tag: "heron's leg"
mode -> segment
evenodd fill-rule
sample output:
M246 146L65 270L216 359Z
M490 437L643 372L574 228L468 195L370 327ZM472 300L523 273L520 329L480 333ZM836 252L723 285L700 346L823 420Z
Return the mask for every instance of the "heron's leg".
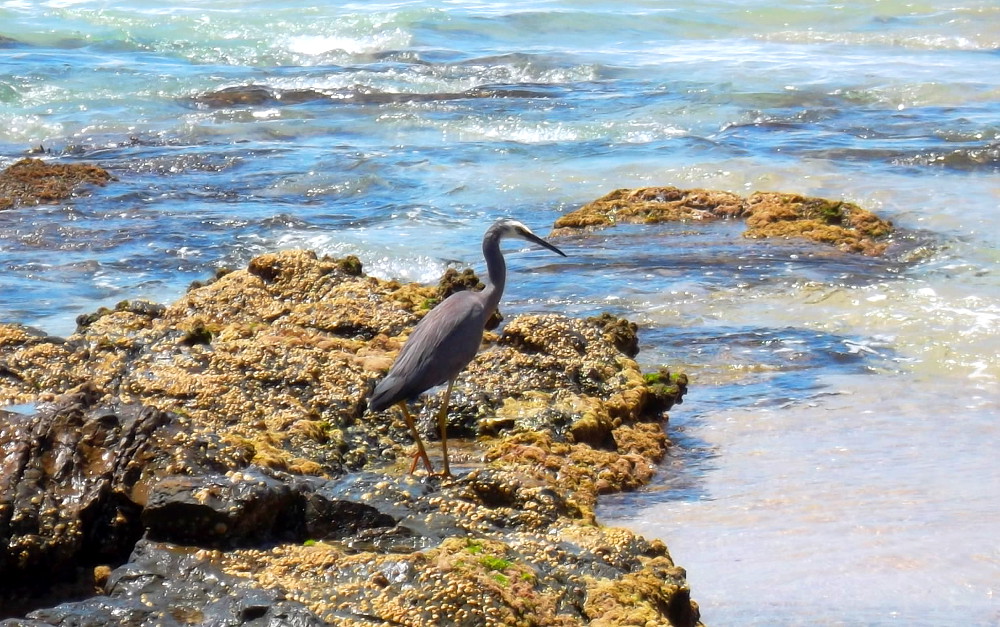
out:
M455 379L451 379L448 383L444 396L441 408L438 415L438 424L441 440L443 459L443 470L441 475L445 477L451 477L448 455L447 440L447 416L450 398Z
M418 451L413 457L413 461L409 470L410 475L414 472L419 458L422 459L429 473L433 473L433 469L421 438L420 437L414 421L407 408L405 401L398 402L398 404L402 411L406 423L416 443Z

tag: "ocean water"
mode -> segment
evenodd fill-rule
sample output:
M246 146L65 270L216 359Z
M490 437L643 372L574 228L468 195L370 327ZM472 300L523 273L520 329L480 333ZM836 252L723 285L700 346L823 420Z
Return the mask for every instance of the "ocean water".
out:
M671 412L672 451L650 488L604 500L600 518L665 540L688 577L708 625L1000 625L1000 236L1000 6L993 0L816 2L567 0L337 3L196 1L0 0L0 168L41 147L47 160L99 162L118 179L67 204L0 211L0 319L69 335L77 315L136 296L168 303L219 267L239 267L259 253L301 246L331 255L357 254L372 275L432 282L450 265L481 267L480 236L494 217L515 216L543 235L558 216L616 188L649 185L783 191L848 199L891 219L900 228L885 259L860 258L797 241L746 241L735 223L626 227L558 241L567 259L511 245L505 311L614 312L640 323L643 366L667 364L692 376L690 395ZM226 103L210 94L255 85L251 101Z

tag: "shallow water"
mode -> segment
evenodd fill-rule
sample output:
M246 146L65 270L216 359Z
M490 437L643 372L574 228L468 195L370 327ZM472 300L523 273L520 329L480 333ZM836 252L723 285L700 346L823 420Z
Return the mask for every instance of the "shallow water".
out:
M905 624L909 625L994 624L998 618L996 601L1000 547L996 541L996 505L1000 484L992 443L997 400L972 391L963 397L947 396L938 384L896 376L880 376L878 386L866 380L872 375L839 375L823 379L823 391L804 401L791 401L772 407L736 408L689 418L675 434L680 446L671 456L661 485L648 493L616 496L605 503L607 521L668 539L674 559L688 568L689 581L715 624L816 625Z
M601 1L304 3L56 0L0 0L0 168L42 145L49 159L97 161L119 179L64 206L0 211L0 318L68 335L77 315L136 296L171 302L192 282L276 248L308 247L332 255L358 254L370 274L433 282L448 265L480 265L479 237L493 217L513 215L542 233L561 214L618 187L653 185L795 192L848 199L891 219L901 229L886 259L859 258L799 242L744 241L736 223L627 227L559 241L569 258L512 247L505 310L624 314L641 324L642 364L688 371L693 381L687 401L670 413L674 450L650 489L606 500L601 518L663 538L688 574L706 624L1000 624L995 581L1000 581L1000 467L993 454L1000 439L1000 253L1000 7L991 1L814 3ZM256 104L223 104L205 94L247 84L262 86Z

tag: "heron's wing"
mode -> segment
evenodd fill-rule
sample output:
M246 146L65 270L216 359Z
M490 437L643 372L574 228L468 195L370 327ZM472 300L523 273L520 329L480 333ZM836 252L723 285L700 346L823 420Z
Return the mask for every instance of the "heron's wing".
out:
M485 321L485 303L479 292L459 292L448 298L426 315L414 329L386 377L377 386L369 404L375 412L400 401L413 398L430 388L453 379L475 356L481 343Z

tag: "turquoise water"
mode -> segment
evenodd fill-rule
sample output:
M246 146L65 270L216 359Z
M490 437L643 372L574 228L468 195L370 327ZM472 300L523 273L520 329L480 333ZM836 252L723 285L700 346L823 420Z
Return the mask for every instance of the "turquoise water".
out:
M672 412L673 450L654 487L605 502L602 519L663 538L688 574L707 625L1000 624L1000 466L996 458L1000 401L1000 8L995 1L790 3L719 0L707 2L375 2L318 6L301 2L0 1L0 168L42 145L49 160L99 162L119 180L65 205L0 211L0 318L68 335L76 316L138 295L167 303L220 266L239 267L261 252L302 246L332 255L357 254L373 275L431 282L449 265L480 265L479 238L493 217L513 215L543 233L559 215L618 187L649 185L783 191L846 198L890 218L901 230L886 259L860 259L798 242L744 241L736 224L631 227L557 242L571 257L512 249L505 310L622 313L642 324L643 364L684 368L694 379L688 400ZM250 84L258 87L252 103L224 104L205 95Z

